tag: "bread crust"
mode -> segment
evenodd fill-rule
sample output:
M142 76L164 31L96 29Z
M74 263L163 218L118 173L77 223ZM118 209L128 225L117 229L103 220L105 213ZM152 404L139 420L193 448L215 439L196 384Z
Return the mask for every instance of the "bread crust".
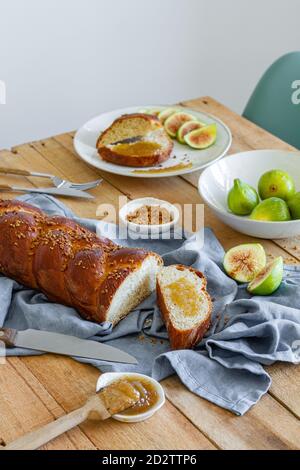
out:
M18 201L6 201L0 200L0 272L26 286L43 292L50 300L74 307L86 319L100 323L107 320L107 313L116 292L128 275L139 269L144 260L154 255L161 265L162 261L158 255L141 249L125 248L119 246L105 237L98 238L96 234L77 224L71 219L56 216L50 217L34 206Z
M192 328L187 330L178 330L173 324L170 318L170 314L162 291L158 279L157 282L157 302L165 323L168 333L172 350L192 349L201 341L209 328L211 323L211 317L213 305L210 296L206 290L207 281L203 273L191 267L180 265L175 266L184 270L189 270L195 273L203 281L202 290L208 301L209 309L205 320Z
M98 138L96 145L98 152L101 158L111 163L124 166L135 167L142 167L153 166L162 163L168 159L173 149L173 143L166 132L164 136L166 144L162 146L160 150L150 155L129 156L114 152L112 148L110 148L103 144L105 138L112 128L122 121L135 118L139 118L155 124L154 128L160 129L164 130L158 118L154 116L145 114L140 114L136 113L136 114L123 115L114 121L111 126L104 131Z
M105 160L112 163L119 165L133 167L145 167L154 166L164 162L168 159L172 151L173 147L173 143L170 141L167 148L166 147L152 155L133 157L122 155L115 152L109 148L103 147L98 149L99 155Z

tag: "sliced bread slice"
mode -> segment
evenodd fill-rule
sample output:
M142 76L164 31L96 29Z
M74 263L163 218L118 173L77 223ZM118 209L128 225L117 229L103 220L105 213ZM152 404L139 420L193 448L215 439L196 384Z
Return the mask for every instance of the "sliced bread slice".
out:
M157 298L158 304L167 328L172 349L191 349L199 343L208 329L211 321L212 301L206 289L206 278L201 272L189 267L178 265L172 265L161 269L157 278Z
M97 146L98 152L102 159L113 163L126 166L139 167L153 166L168 159L173 148L173 143L165 131L163 126L157 117L145 114L137 114L124 115L114 121L112 125L101 134L97 142Z

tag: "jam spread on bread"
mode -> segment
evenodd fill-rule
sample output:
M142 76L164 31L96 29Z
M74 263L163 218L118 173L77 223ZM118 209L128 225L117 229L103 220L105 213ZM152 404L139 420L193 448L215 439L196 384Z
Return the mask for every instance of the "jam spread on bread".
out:
M165 287L168 293L173 304L180 308L184 308L183 312L185 316L190 317L197 315L200 307L201 301L201 297L199 297L198 293L193 284L191 283L183 277L182 277Z
M204 336L210 325L212 308L212 301L209 294L206 289L207 285L206 279L203 273L191 267L180 265L172 265L160 268L157 278L157 302L167 328L170 342L172 349L191 349L198 345Z
M147 156L153 154L153 152L157 151L161 149L161 145L155 142L147 141L139 141L141 142L129 143L125 143L114 145L113 150L117 153L121 155L133 157L140 157L142 154Z
M173 146L173 142L166 132L162 124L157 117L151 115L140 113L135 113L121 116L112 123L98 138L96 145L99 155L104 160L119 165L137 167L149 167L157 165L167 160L172 152Z

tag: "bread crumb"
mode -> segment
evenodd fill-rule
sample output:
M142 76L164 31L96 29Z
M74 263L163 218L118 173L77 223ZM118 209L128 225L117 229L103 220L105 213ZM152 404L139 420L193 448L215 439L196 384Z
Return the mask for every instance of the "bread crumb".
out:
M145 328L150 327L152 326L152 320L153 319L149 318L145 321L144 327L147 327Z

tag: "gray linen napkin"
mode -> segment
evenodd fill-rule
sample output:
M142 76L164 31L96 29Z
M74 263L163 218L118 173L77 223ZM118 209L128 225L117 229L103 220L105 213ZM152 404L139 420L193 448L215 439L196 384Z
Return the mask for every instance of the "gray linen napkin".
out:
M204 245L200 250L195 235L185 239L160 240L120 240L123 245L146 247L163 255L165 264L181 263L192 266L202 271L208 279L208 289L214 301L212 328L195 351L170 351L166 331L156 304L154 294L147 299L112 330L109 322L100 325L83 320L74 309L47 301L43 294L25 288L14 281L0 275L0 325L21 330L31 328L63 333L104 342L129 352L137 358L140 363L136 366L78 359L82 362L91 364L103 371L132 371L145 373L161 381L175 372L190 391L238 415L242 415L266 393L272 380L263 367L278 361L299 363L300 357L300 267L285 266L285 279L279 290L272 296L266 298L249 296L244 285L238 285L224 274L222 269L223 249L210 229L205 229ZM19 198L39 207L48 213L74 217L71 211L53 197L29 194ZM74 218L79 222L93 230L98 226L98 231L107 237L114 232L116 227L108 223ZM24 349L15 348L7 351L8 355L40 354Z

